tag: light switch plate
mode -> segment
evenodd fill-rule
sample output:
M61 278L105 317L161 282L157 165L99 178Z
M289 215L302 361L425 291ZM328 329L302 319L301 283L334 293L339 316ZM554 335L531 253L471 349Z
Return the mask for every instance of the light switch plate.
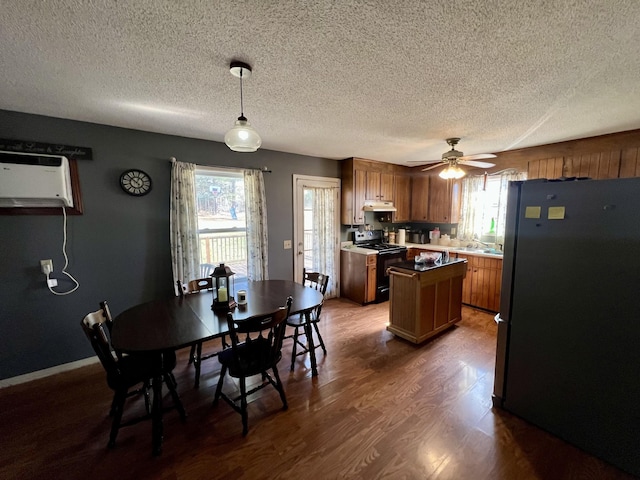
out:
M284 249L291 249L292 247L292 241L290 240L285 240L284 243Z

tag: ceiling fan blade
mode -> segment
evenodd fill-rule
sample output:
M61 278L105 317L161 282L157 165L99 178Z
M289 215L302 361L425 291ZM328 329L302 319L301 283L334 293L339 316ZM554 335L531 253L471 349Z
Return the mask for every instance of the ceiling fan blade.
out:
M427 164L438 163L442 162L442 160L408 160L407 163L414 163Z
M487 162L482 162L471 160L461 160L460 159L459 164L464 165L475 167L484 168L490 168L495 166L495 164Z
M431 170L445 165L449 162L443 162L441 161L437 164L423 169L420 171L426 171Z
M485 159L496 158L496 155L487 153L486 154L482 154L468 155L460 157L458 160L478 160Z

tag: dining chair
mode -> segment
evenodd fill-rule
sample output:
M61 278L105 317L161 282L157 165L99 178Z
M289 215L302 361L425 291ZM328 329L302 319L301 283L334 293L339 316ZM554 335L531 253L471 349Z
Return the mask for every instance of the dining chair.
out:
M235 321L232 312L228 313L227 320L232 347L222 351L218 356L221 367L220 375L213 403L216 406L221 396L236 412L241 413L244 437L248 432L247 397L270 384L278 391L285 411L288 407L285 392L278 373L277 365L282 357L281 351L287 322L293 298L289 295L285 305L268 314L251 317L243 320ZM232 377L239 379L240 389L240 396L230 397L221 390L227 373ZM257 375L262 375L262 382L247 392L246 379ZM273 373L273 377L268 373L270 369Z
M305 314L301 313L300 315L291 317L287 320L287 325L294 328L294 333L285 337L287 338L293 338L291 365L290 370L294 371L295 359L299 356L304 355L309 352L309 343L308 338L306 344L300 341L300 328L305 336L313 334L312 325L319 342L314 342L314 348L321 348L326 356L326 348L318 326L322 308L322 303L311 312L309 320L310 325L307 325L307 319ZM310 272L303 268L303 285L313 288L325 295L329 281L329 276L318 272ZM300 346L301 350L297 351Z
M202 348L203 342L201 341L191 346L188 363L191 364L193 363L195 368L195 381L194 386L198 389L200 377L202 361L212 358L218 355L219 352L216 352L204 355L202 353ZM186 285L178 281L178 289L182 296L188 294L198 294L205 291L213 291L213 279L209 277L191 280ZM221 338L223 348L229 348L224 335Z
M215 268L215 265L210 263L204 263L199 265L201 270L200 273L200 277L203 278L209 277L213 272Z
M107 383L114 393L109 414L113 418L108 445L111 449L114 446L120 427L129 426L151 417L151 411L150 390L157 363L154 356L145 354L137 354L125 355L113 351L110 341L110 328L111 316L106 302L101 302L101 308L94 312L87 314L80 323L106 373ZM179 412L182 419L187 417L176 389L177 384L172 372L176 364L175 352L165 352L163 356L162 377L170 392L174 406ZM145 402L146 415L136 417L122 423L122 419L126 398L142 394Z

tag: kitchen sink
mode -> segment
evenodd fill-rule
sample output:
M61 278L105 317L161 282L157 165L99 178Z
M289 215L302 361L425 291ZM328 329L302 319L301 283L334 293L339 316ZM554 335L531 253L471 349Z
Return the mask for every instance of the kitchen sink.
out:
M502 255L502 252L496 249L490 248L484 248L464 247L457 247L452 249L452 251L460 252L481 253L493 254L498 255Z

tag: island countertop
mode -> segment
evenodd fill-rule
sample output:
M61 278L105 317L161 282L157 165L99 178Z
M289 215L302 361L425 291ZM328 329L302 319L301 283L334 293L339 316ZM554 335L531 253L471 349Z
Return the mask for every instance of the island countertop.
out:
M434 270L440 268L444 268L451 265L461 263L466 263L468 260L461 258L450 258L449 262L425 263L416 263L412 261L401 262L393 265L393 266L389 268L398 268L415 272L424 272Z

